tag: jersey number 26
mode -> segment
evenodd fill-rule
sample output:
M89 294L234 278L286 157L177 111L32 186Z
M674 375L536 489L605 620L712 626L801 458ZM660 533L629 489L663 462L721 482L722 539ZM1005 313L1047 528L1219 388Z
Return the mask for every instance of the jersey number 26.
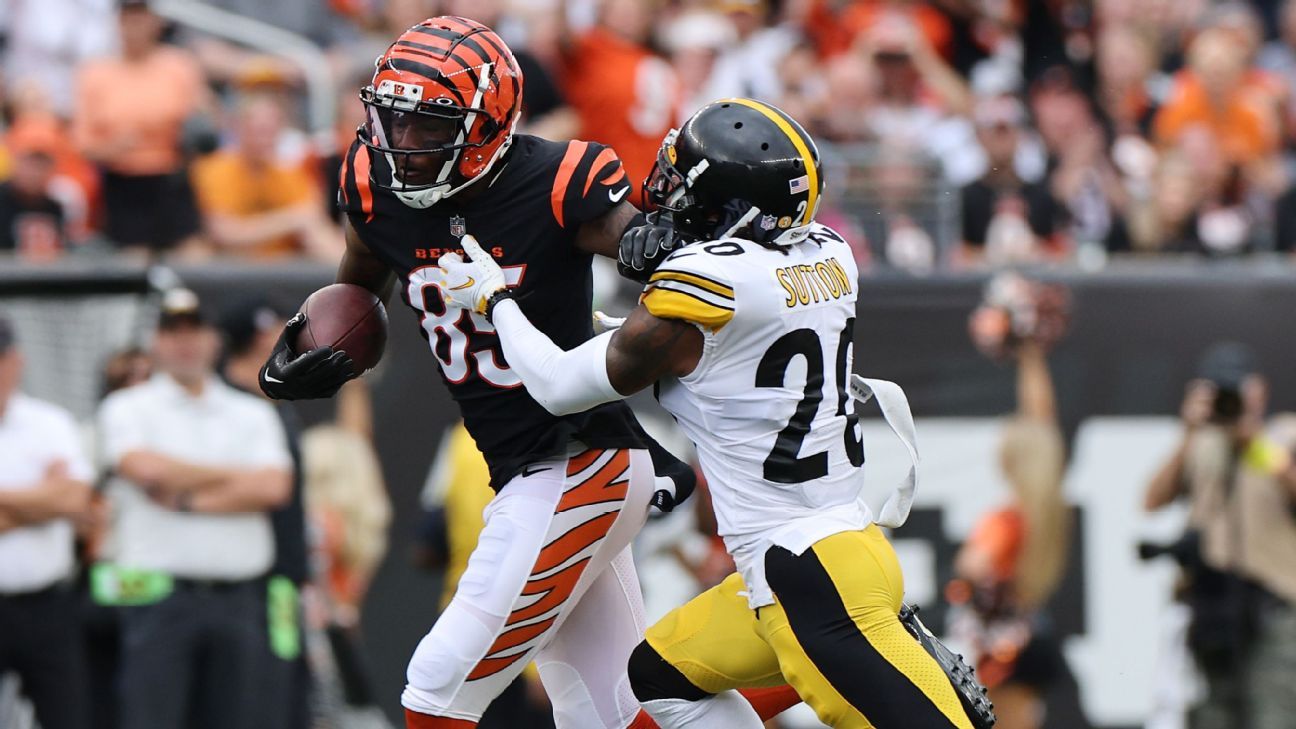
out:
M779 433L772 449L763 464L763 477L768 481L787 484L802 483L828 475L829 459L826 451L803 456L800 453L804 440L809 433L823 398L825 357L819 335L811 329L801 328L784 334L773 343L763 356L758 366L755 382L756 387L783 387L787 369L794 357L803 356L806 363L806 378L803 395L788 423ZM845 388L848 371L855 319L850 317L840 334L836 353L837 415L845 417L844 442L846 453L852 466L859 467L865 462L862 442L856 430L857 419Z

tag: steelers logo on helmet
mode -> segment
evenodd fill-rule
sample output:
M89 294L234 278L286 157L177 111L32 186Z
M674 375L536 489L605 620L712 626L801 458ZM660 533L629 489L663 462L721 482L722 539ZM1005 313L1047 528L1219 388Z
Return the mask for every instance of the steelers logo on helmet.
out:
M683 240L714 240L736 235L769 246L791 245L805 238L817 212L824 185L818 151L812 139L792 117L773 106L749 99L725 99L705 106L665 139L655 166L645 183L644 199L648 205L670 212L677 232Z
M523 77L515 59L503 40L486 26L468 19L446 16L428 19L404 32L377 61L372 82L359 93L366 108L366 121L356 133L373 154L376 162L369 167L373 184L390 191L410 207L426 208L480 180L509 148L520 112Z

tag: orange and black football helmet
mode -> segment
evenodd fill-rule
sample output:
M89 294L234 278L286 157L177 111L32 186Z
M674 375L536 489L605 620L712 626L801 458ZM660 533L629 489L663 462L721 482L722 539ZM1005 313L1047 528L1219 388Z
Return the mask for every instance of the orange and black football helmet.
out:
M424 209L482 179L510 146L521 108L523 76L510 49L494 31L478 22L456 16L433 17L405 31L377 60L372 82L361 90L360 97L366 108L367 120L358 130L359 139L387 162L370 166L373 183L394 192L406 205Z

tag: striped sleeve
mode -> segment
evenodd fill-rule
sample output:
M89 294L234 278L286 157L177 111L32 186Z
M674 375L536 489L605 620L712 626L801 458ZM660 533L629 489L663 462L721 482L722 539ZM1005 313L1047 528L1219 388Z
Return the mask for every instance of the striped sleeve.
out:
M705 263L709 257L693 255L668 258L651 276L641 303L656 317L690 321L716 331L724 327L733 317L736 308L734 288L723 276L712 270L703 270L697 263Z
M551 206L554 217L560 226L567 228L578 227L585 222L597 218L630 197L631 186L620 159L611 147L592 142L572 141L568 146L554 179L551 194Z

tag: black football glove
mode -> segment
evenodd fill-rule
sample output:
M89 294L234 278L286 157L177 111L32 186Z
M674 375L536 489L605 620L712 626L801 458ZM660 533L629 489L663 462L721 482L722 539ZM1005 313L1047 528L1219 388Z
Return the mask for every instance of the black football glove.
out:
M651 213L646 216L643 224L628 228L623 234L619 244L617 268L621 276L646 284L652 274L660 264L678 244L678 239L669 219L665 219L657 213Z
M294 354L290 342L295 339L297 333L306 323L306 316L300 312L287 322L272 354L258 376L261 389L270 398L280 400L292 400L330 398L348 381L356 377L351 359L345 352L335 351L329 346L319 347L298 355Z

